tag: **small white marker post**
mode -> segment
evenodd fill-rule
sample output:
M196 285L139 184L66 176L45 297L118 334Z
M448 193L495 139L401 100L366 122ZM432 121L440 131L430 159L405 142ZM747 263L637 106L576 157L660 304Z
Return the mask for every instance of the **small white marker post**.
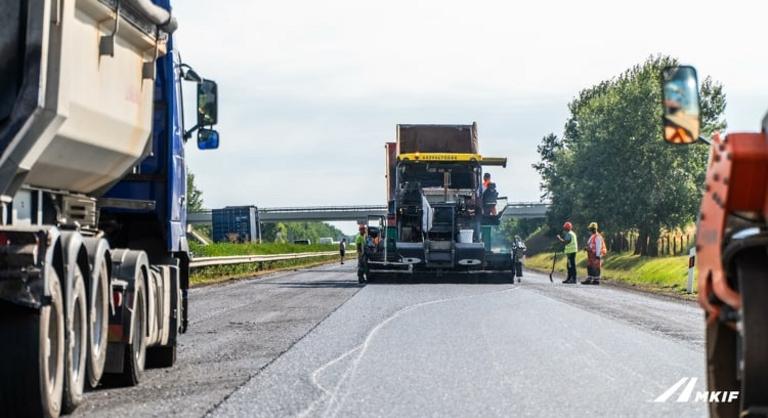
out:
M693 291L694 272L696 253L696 248L692 247L689 252L689 264L687 286L687 293L692 293Z

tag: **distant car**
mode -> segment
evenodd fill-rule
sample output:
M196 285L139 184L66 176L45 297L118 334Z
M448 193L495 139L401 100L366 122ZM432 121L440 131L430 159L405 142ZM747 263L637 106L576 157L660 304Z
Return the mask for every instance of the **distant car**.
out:
M308 239L302 239L298 240L294 240L293 244L306 245L310 245L311 243L312 242Z
M332 237L322 237L318 239L318 244L329 245L335 244L334 243L334 241Z

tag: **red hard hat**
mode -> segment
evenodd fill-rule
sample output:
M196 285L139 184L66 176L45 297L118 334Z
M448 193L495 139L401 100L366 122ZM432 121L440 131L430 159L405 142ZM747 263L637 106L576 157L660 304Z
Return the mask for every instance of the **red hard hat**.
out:
M572 230L572 226L571 222L568 222L568 221L563 224L563 228L568 231Z

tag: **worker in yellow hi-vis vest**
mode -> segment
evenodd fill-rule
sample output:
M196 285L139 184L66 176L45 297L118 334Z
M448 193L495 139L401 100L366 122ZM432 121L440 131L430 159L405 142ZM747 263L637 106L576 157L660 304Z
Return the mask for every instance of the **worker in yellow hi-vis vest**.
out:
M571 222L565 222L563 228L565 232L564 237L558 235L557 237L561 242L565 243L564 253L565 253L567 260L567 278L561 283L568 284L573 284L577 283L576 262L576 254L578 250L577 237L573 230L573 226Z
M355 245L357 253L358 259L358 282L363 285L366 281L365 276L366 271L365 270L366 265L365 252L365 245L367 237L367 230L365 225L359 225L359 233L355 239Z

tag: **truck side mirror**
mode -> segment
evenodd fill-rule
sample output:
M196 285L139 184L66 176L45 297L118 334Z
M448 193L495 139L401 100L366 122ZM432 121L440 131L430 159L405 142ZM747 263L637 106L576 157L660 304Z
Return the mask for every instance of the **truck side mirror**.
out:
M219 135L216 130L200 128L198 131L197 143L198 149L202 150L217 149L219 146Z
M202 80L197 87L197 107L198 113L197 124L199 127L215 125L217 122L218 104L217 97L218 92L216 82L209 80Z
M663 115L664 137L665 141L676 144L691 144L698 141L700 134L700 100L696 70L691 66L678 66L676 67L669 67L663 70Z

